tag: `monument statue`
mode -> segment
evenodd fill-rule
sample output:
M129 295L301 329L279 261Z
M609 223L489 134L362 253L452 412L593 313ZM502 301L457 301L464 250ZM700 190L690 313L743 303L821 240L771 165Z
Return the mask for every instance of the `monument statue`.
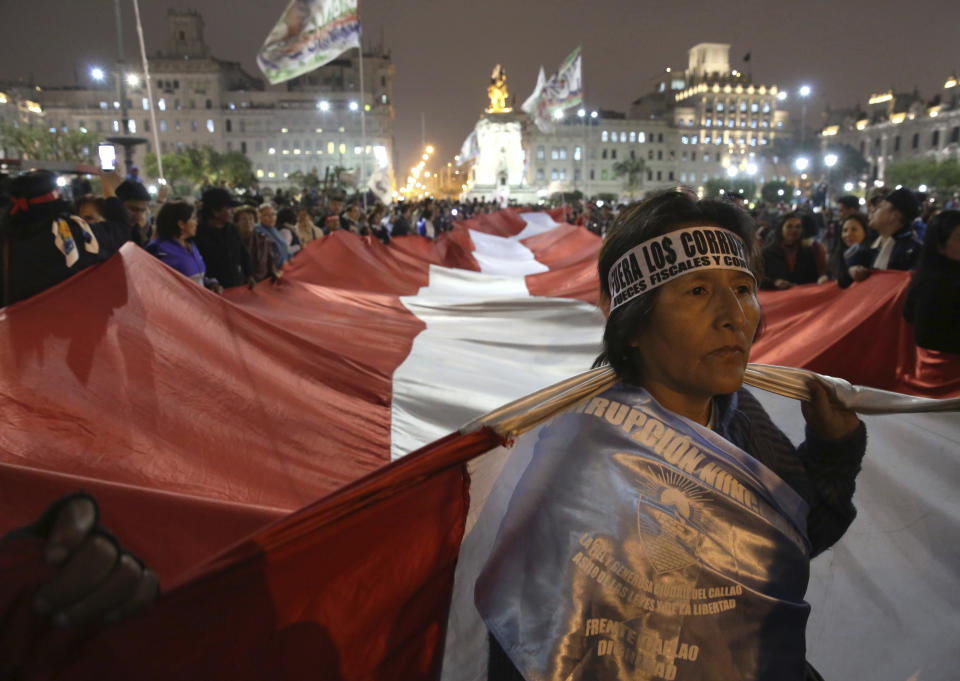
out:
M508 113L512 111L512 108L507 106L507 100L509 96L506 83L506 71L498 64L493 71L488 89L488 94L490 101L490 107L485 111L488 113Z

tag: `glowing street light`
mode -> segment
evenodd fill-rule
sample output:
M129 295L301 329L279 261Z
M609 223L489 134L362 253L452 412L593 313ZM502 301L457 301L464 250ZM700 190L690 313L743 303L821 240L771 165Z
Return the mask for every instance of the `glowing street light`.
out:
M90 75L93 79L97 81L103 81L105 77L105 74L102 68L95 67L91 69Z
M559 109L554 112L553 116L555 120L562 120L564 117L564 112Z
M582 108L579 108L577 112L577 116L580 118L584 118L586 115L586 110Z
M738 170L736 166L732 165L731 165L727 167L726 171L728 176L732 178L732 177L736 177Z
M349 110L355 112L359 109L358 104L356 101L350 101L349 104Z
M429 159L429 155L426 153L425 152L422 156L422 160L425 161Z
M798 92L800 96L805 98L810 96L812 89L809 85L802 85Z
M795 168L799 171L804 172L809 166L809 159L805 157L801 156L795 160Z
M591 118L596 119L598 116L598 111L595 110L591 112Z
M128 85L132 87L136 87L139 85L140 81L139 77L135 74L131 73L126 76L126 81Z
M434 152L434 147L431 145L427 145L426 149L426 153L429 154L433 154Z
M918 191L922 193L926 193L928 189L927 185L923 184L922 184L918 186Z
M325 100L319 100L317 103L317 108L320 110L325 112L329 110L330 106L329 101Z
M746 167L746 172L749 176L753 176L757 174L758 170L758 166L754 163L748 163Z
M844 190L848 192L853 191L854 187L853 183L852 182L848 182L844 184Z
M838 160L837 154L833 153L827 153L824 158L824 162L827 167L833 167L837 164Z
M784 101L786 100L788 95L786 91L780 91L777 95L777 99L780 101Z

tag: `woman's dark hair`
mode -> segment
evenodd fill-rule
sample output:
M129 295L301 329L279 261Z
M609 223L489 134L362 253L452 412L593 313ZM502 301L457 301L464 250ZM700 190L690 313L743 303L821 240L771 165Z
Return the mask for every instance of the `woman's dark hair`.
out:
M786 222L791 219L801 219L802 234L801 239L817 234L813 218L808 213L799 211L792 211L782 216L776 223L776 227L772 230L768 230L768 239L767 246L775 245L780 246L783 242L783 227Z
M944 210L934 217L928 225L920 258L917 269L921 270L933 265L944 257L940 249L945 249L946 243L953 232L960 224L960 210Z
M290 207L284 207L277 211L277 223L279 226L292 225L296 224L297 220L296 213Z
M849 220L854 220L861 226L864 232L864 240L860 243L868 246L871 239L871 231L869 225L869 219L867 215L861 212L857 212L848 215L839 222L835 236L835 244L828 258L827 267L827 274L833 280L838 281L843 278L842 272L846 271L847 267L846 263L844 259L844 254L848 247L844 243L842 239L842 227Z
M157 237L175 240L179 238L181 234L181 230L178 223L182 221L186 222L194 215L194 206L184 201L167 201L160 209L156 218L156 229Z
M754 223L747 212L729 202L710 199L699 200L691 190L671 190L660 193L641 203L634 204L621 211L606 237L599 253L598 270L602 300L610 300L608 276L614 264L629 250L648 240L688 226L716 226L735 232L745 243L749 266L758 282L762 281L762 258L756 245ZM594 363L595 367L607 363L612 367L620 379L633 383L640 383L640 357L632 343L645 328L656 305L660 289L656 288L609 312L603 338L604 350Z

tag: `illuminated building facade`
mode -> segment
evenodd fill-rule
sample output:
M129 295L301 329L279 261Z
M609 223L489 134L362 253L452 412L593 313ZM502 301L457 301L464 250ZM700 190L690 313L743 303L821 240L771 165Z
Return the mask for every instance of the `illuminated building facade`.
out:
M868 180L884 183L886 169L891 163L930 156L939 160L960 157L960 85L955 75L946 79L940 92L927 102L917 93L897 93L890 91L871 94L866 107L846 110L828 110L825 115L825 125L819 134L824 151L840 145L847 145L859 151L870 165Z
M317 170L322 179L327 168L343 167L354 170L361 183L377 168L393 168L393 83L395 69L389 56L381 49L364 51L364 94L359 93L359 51L353 50L321 68L284 84L281 89L266 89L262 80L247 73L240 64L211 57L204 39L204 21L197 12L172 10L168 13L166 49L148 60L161 153L171 153L209 145L220 152L239 151L247 156L260 183L266 186L285 186L285 180L292 172ZM37 94L46 122L54 127L91 129L107 137L121 133L121 111L114 74L106 74L101 83L90 82L83 88L45 88ZM140 69L131 65L127 72L136 75L126 83L129 133L149 140L136 149L134 160L145 176L144 153L154 151L148 98ZM362 144L360 108L366 113L366 145Z

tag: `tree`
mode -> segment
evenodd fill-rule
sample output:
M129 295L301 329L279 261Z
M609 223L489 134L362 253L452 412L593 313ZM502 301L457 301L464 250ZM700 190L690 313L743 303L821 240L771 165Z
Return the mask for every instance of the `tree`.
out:
M100 138L97 134L80 130L61 130L32 125L22 125L0 122L0 139L5 147L15 149L23 158L33 160L45 160L88 163L93 164L97 153L97 148Z
M887 184L903 186L916 189L921 185L925 185L929 188L944 192L952 191L960 188L960 162L956 159L949 159L939 162L933 157L922 157L924 158L910 159L894 163L887 167L885 174Z
M254 176L250 160L243 153L234 151L221 153L209 146L198 148L189 147L180 152L162 155L164 177L173 185L181 184L196 187L206 180L214 184L224 181L229 185L234 187L245 186L251 183ZM154 176L158 175L156 154L148 153L145 158L147 173Z
M783 181L775 180L764 183L761 189L761 197L764 202L769 203L777 203L781 201L789 201L793 191L793 186L789 183Z
M729 191L730 189L730 183L725 179L715 178L711 178L704 183L704 192L707 197L717 197Z
M645 169L645 162L641 159L634 158L621 160L612 167L615 174L623 177L623 185L627 192L631 201L634 199L635 193L641 186L643 181L643 173Z

